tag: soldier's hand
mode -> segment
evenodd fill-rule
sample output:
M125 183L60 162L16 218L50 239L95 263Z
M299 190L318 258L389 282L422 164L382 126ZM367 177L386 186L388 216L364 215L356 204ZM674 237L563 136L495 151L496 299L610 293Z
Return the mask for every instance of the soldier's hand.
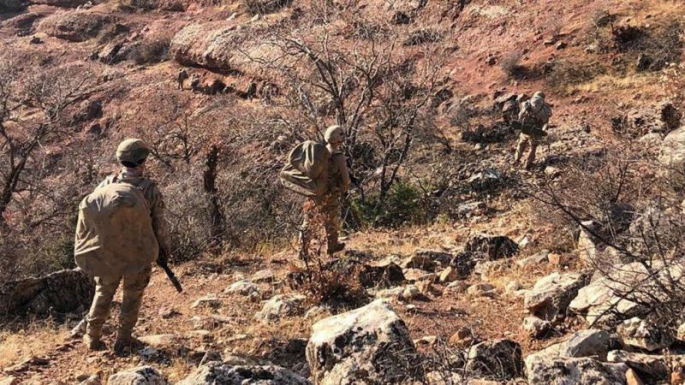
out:
M166 251L164 250L160 250L157 261L158 264L167 264L168 262L168 255Z

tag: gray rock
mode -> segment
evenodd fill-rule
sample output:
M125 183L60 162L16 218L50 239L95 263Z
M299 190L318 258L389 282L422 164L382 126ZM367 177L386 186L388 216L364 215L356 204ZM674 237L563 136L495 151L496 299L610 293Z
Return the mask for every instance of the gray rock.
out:
M143 366L119 372L108 378L107 385L167 385L168 383L160 372L159 372L154 368L150 366Z
M251 281L255 283L270 283L274 281L275 277L275 275L273 271L269 269L265 269L257 272L253 275Z
M605 364L590 358L580 358L544 357L537 355L526 357L526 372L529 385L548 385L552 384L575 385L622 385L626 383L626 372L629 367L622 363L614 364Z
M0 314L11 314L28 313L46 317L52 312L64 313L77 312L88 309L93 297L95 288L94 281L80 270L63 270L38 278L29 278L0 284Z
M677 170L683 170L685 166L685 126L669 133L663 140L658 161L664 166L676 169Z
M499 259L514 256L518 251L518 244L511 239L505 236L492 236L484 234L477 234L468 240L465 247L465 251L470 252L481 252L487 255L489 260L493 261Z
M606 357L609 347L610 336L608 332L596 329L582 330L572 334L569 338L560 344L559 349L559 356L572 358L597 356L603 361Z
M299 314L305 310L302 307L306 298L305 296L297 294L291 295L276 295L264 303L262 310L255 314L255 318L263 322L267 322L279 319L286 316L291 316Z
M442 266L447 266L451 262L454 257L451 253L443 252L438 250L424 249L418 249L414 254L414 256L419 257L426 258L434 263L440 264Z
M489 284L485 283L475 284L470 286L467 290L467 294L476 297L492 297L496 295L495 287Z
M410 369L414 364L417 352L405 324L393 310L388 303L382 300L376 300L370 304L358 309L321 320L312 326L312 334L306 349L306 355L314 381L320 385L348 385L360 383L398 383L414 376Z
M514 379L520 376L523 372L523 363L521 347L517 342L504 339L488 341L472 346L469 351L465 371L471 375L481 378Z
M226 289L224 291L225 293L230 294L237 294L245 296L250 296L253 292L259 294L259 286L247 280L242 280L234 283Z
M622 350L610 351L607 357L607 361L613 363L625 363L627 366L636 371L640 378L652 383L669 379L671 363L669 363L669 359L662 355L652 355L628 352ZM683 356L673 358L673 363L677 363L682 360Z
M533 255L517 261L516 262L517 265L522 268L531 267L535 267L548 262L549 250L543 250Z
M525 317L522 328L530 337L535 339L542 338L548 335L553 329L553 325L549 321L543 320L537 317L533 316Z
M200 367L176 385L242 385L246 384L265 385L311 385L311 382L287 369L278 366L266 365L261 366L255 365L254 366L242 365L228 361L229 362L210 362Z
M157 335L148 335L137 338L142 342L152 347L160 349L171 348L178 346L181 340L177 335L173 334L161 334Z
M669 347L675 340L673 333L667 329L662 327L658 327L650 322L635 317L621 323L617 328L617 331L625 345L642 349L652 352Z
M525 294L524 302L524 306L530 313L543 319L555 322L565 317L567 308L571 302L577 295L579 289L585 285L587 281L587 277L580 273L568 273L564 274L554 273L539 280L529 292Z

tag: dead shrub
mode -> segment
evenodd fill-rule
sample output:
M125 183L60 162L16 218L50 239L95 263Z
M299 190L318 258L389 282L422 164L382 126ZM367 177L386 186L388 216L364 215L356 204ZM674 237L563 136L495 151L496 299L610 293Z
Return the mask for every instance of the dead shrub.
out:
M517 79L522 78L525 74L527 70L525 66L520 64L522 57L521 53L511 53L501 59L500 64L501 69L508 78L513 79Z
M568 94L570 87L585 83L590 81L598 76L606 73L606 69L598 62L580 62L558 61L552 68L549 74L546 75L545 80L546 86L552 89L555 93Z
M129 54L129 59L133 61L138 65L157 63L167 60L171 39L171 35L164 35L148 40L144 40L134 47Z
M242 0L243 5L245 6L249 13L254 14L267 14L275 12L291 4L293 0Z

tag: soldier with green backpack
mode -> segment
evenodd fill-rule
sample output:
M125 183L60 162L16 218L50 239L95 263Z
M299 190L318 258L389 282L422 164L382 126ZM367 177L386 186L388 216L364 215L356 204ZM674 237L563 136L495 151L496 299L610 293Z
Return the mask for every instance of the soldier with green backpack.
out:
M547 136L547 127L552 114L551 108L545 101L545 96L543 92L537 91L529 101L524 102L521 106L518 122L521 132L515 153L514 163L518 163L521 159L525 151L529 146L529 152L525 162L525 166L526 170L530 170L535 162L536 151L540 141L545 136Z
M96 350L104 347L101 338L103 325L108 317L112 300L119 285L123 280L123 296L114 351L120 353L132 344L132 330L137 322L144 291L150 280L152 262L159 261L164 266L167 255L167 237L165 229L163 197L155 182L144 176L145 162L150 152L149 147L140 139L127 139L118 146L116 156L123 168L119 174L107 177L92 193L84 198L80 204L75 240L75 259L78 267L95 278L96 292L88 315L84 342L90 350Z
M306 197L310 204L305 204L305 210L300 239L301 245L300 254L303 258L307 257L312 234L310 224L315 214L320 213L323 218L327 241L327 253L331 255L344 249L345 245L339 241L340 218L340 198L349 190L351 181L342 147L344 143L344 128L336 125L328 128L325 132L324 137L326 145L312 141L306 141L300 144L290 152L286 161L286 165L280 174L281 181L285 187ZM312 205L314 209L306 209Z

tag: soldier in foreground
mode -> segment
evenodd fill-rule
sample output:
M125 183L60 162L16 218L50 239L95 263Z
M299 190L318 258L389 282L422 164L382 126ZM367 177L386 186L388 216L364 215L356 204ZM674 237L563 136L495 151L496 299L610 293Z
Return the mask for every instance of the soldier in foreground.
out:
M547 126L552 114L551 108L545 101L545 96L543 92L537 91L530 100L523 103L521 109L519 116L519 122L521 126L521 132L515 153L514 164L518 164L527 148L529 148L529 152L526 158L525 165L525 170L530 170L535 162L536 151L540 141L543 137L547 135Z
M177 80L177 89L182 90L184 90L184 81L189 78L189 76L186 70L182 68L180 68L178 73Z
M91 351L104 348L101 338L103 325L108 317L112 300L119 285L123 280L123 296L114 351L120 353L132 344L132 331L137 322L144 291L150 281L151 265L157 259L164 265L167 257L167 243L164 218L164 202L160 191L154 182L144 176L145 164L151 149L140 139L127 139L117 147L116 158L123 168L119 174L108 177L89 195L81 201L75 241L75 258L78 266L96 279L96 292L88 315L84 342Z
M300 235L300 257L304 259L308 258L309 249L312 233L312 222L317 214L321 215L327 238L327 253L331 255L344 249L345 245L339 242L340 217L340 199L350 188L351 180L346 163L346 158L342 151L344 140L344 129L338 125L327 128L324 137L327 145L309 140L301 143L290 152L286 160L286 164L280 174L281 181L285 187L307 198L304 207L304 217Z

